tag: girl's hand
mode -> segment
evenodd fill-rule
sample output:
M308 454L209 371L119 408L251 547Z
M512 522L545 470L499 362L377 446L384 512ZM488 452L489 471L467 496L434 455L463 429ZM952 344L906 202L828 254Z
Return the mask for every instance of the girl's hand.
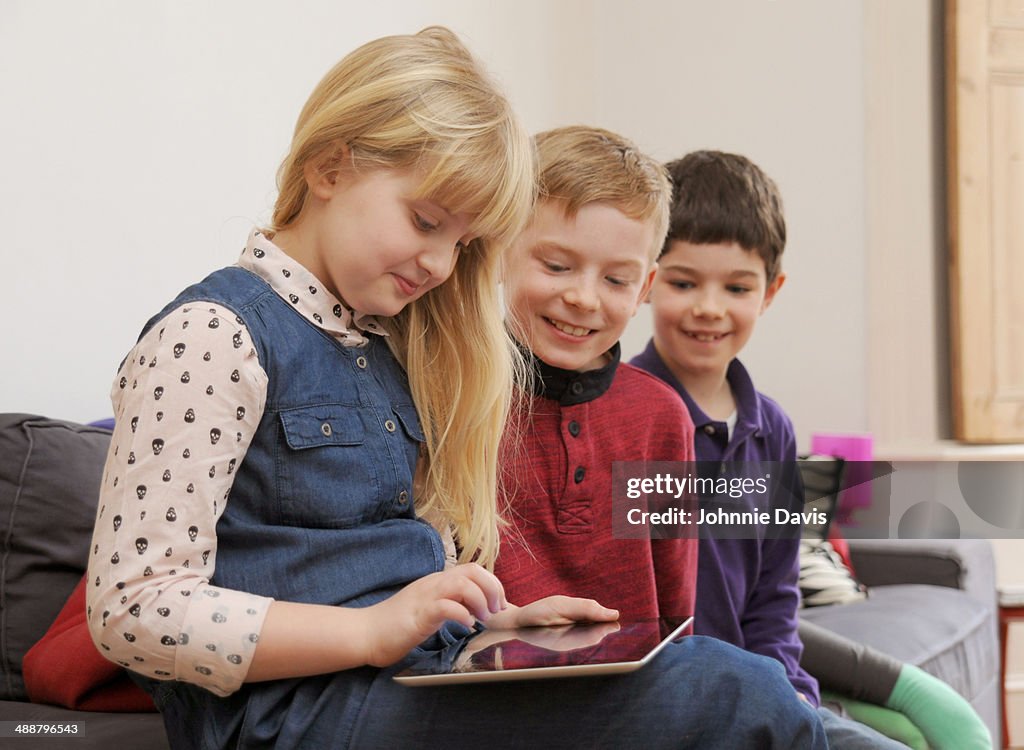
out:
M494 613L499 612L508 606L502 585L494 575L475 563L468 563L426 576L408 585L387 600L366 609L364 641L366 645L366 663L380 667L387 666L399 660L413 648L439 629L446 620L453 620L472 628L476 621L488 622Z
M538 626L563 625L579 622L608 622L617 620L619 616L618 611L604 607L594 600L557 595L544 598L520 607L510 604L507 608L491 617L486 623L488 627L505 629Z

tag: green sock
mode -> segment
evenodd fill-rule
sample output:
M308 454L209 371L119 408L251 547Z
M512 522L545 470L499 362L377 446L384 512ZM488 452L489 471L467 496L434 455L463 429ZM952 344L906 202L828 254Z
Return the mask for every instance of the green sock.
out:
M821 696L823 704L827 701L840 704L850 718L873 729L913 750L929 750L929 746L920 730L905 714L892 708L851 698L823 690Z
M902 668L886 705L906 715L921 731L931 748L938 750L989 750L993 745L987 727L967 701L946 683L914 666L905 663Z

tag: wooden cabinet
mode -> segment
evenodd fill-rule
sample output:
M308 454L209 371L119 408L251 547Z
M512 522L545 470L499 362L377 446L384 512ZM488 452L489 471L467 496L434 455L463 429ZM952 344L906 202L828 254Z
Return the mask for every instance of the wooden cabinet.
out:
M966 442L1024 442L1024 0L947 0L947 129L948 137L952 379L955 437Z

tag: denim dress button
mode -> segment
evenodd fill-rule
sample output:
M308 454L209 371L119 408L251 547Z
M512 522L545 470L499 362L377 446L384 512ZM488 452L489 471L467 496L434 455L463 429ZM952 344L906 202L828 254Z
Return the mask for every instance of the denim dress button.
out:
M329 437L332 435L332 427L328 422L324 422L321 426L321 431L324 436Z
M365 369L367 365L367 359L363 356L359 356L356 361L358 368Z
M408 491L402 490L398 496L398 502L402 505L406 504L408 500Z
M388 432L394 432L396 428L395 422L391 420L387 420L384 424L385 428Z

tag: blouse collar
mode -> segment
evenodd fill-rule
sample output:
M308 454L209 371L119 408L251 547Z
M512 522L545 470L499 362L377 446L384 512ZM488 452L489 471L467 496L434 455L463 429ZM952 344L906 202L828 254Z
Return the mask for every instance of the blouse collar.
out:
M373 316L351 311L329 292L313 274L278 247L258 228L251 232L237 265L263 278L279 296L290 303L299 314L346 346L364 346L369 342L363 332L387 336L386 332L380 322Z

